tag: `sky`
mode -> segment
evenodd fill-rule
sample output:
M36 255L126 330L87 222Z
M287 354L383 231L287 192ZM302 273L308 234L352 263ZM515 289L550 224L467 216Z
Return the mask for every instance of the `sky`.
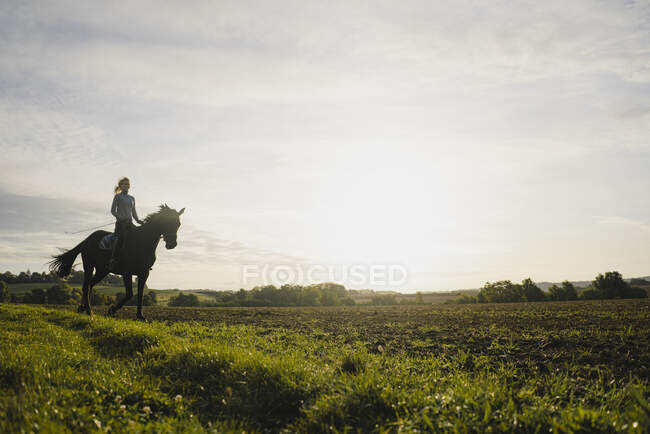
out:
M255 284L336 280L352 288L396 289L404 292L477 288L490 281L531 277L535 281L588 280L615 269L628 278L650 274L650 1L360 1L35 2L6 0L0 3L0 271L43 271L50 256L77 244L91 232L84 229L114 222L109 210L117 178L128 175L141 217L165 203L177 209L185 207L176 250L161 249L148 283L153 288L249 289ZM351 269L363 277L351 282Z

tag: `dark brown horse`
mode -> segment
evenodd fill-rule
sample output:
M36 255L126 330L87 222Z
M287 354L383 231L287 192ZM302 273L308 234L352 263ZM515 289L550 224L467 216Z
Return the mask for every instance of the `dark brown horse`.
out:
M122 275L126 292L125 297L109 308L108 314L113 315L119 309L133 296L132 281L132 276L137 275L138 294L137 319L144 320L142 313L143 291L150 270L156 259L155 251L162 235L167 249L174 249L177 244L177 231L180 225L180 216L185 209L177 211L165 205L160 206L159 210L145 218L143 225L130 230L124 236L124 243L117 273ZM74 248L54 257L50 264L50 270L56 272L61 278L70 274L75 258L81 252L84 271L83 293L78 312L85 312L92 315L89 296L91 289L109 273L108 265L111 254L110 250L103 250L99 248L100 241L110 232L104 231L96 231Z

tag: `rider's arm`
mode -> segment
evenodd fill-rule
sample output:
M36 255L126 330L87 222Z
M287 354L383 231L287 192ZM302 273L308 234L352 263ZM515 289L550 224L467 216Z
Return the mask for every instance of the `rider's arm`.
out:
M114 198L111 207L111 213L117 220L118 216L117 212L118 208L118 199L117 195L114 195Z
M135 198L133 198L133 203L132 214L136 222L140 224L144 224L143 223L138 217L137 212L135 206Z

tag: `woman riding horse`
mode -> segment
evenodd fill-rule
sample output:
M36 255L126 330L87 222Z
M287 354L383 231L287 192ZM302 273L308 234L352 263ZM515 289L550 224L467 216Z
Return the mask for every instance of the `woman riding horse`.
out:
M133 228L123 235L124 243L118 268L114 273L122 275L126 292L125 297L109 308L109 315L113 314L119 309L133 296L132 281L132 276L137 275L138 291L137 319L144 320L142 313L142 304L145 284L150 270L156 259L155 251L162 235L167 249L174 249L177 244L177 232L180 225L180 217L186 208L176 211L165 204L160 206L158 211L147 216L140 227ZM75 259L81 252L84 271L83 293L81 304L77 311L92 314L89 296L91 289L109 273L110 250L100 249L100 241L110 232L104 231L96 231L74 248L54 257L50 264L50 269L62 278L70 274Z

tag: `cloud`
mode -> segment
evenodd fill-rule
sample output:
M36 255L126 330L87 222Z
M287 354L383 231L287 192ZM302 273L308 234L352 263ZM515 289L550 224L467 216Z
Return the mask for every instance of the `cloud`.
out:
M93 203L87 204L79 200L61 199L21 195L10 193L0 190L0 220L3 224L0 228L3 232L16 234L29 233L40 233L47 232L62 233L68 231L75 231L103 220L107 221L111 219L107 214L107 210Z
M601 216L596 218L598 223L599 224L606 225L621 226L636 230L637 231L643 233L650 234L650 222L637 220L622 216Z
M632 119L641 117L645 117L649 115L650 115L650 107L635 107L626 110L620 113L620 117L627 119L632 118Z

